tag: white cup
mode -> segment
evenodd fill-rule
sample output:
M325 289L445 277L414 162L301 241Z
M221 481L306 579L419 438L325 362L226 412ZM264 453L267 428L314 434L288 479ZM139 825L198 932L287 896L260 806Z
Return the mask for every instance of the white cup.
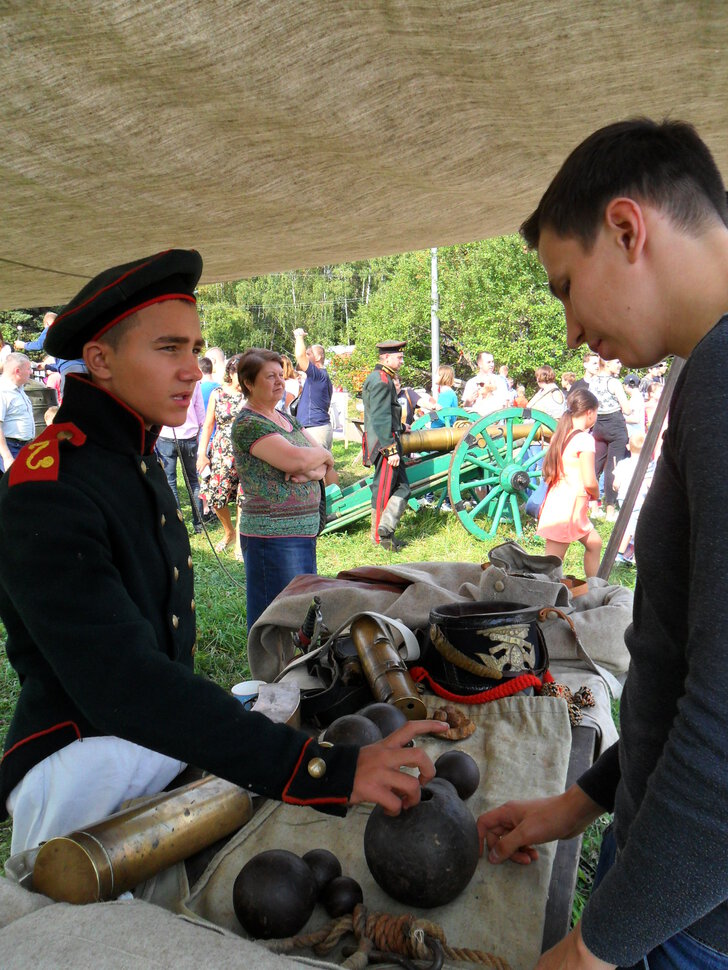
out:
M232 688L232 693L242 704L258 696L260 687L266 681L258 680L248 680L234 685Z

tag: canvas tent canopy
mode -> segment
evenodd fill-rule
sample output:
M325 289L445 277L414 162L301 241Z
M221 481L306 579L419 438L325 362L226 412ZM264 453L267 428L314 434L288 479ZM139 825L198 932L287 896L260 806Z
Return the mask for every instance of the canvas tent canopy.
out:
M62 303L101 268L170 246L198 247L205 261L203 283L477 239L514 231L529 212L569 148L597 126L634 114L683 118L695 122L728 173L725 88L728 6L718 3L640 0L624 5L559 0L357 0L210 0L204 4L178 0L6 0L0 13L3 34L0 169L3 209L0 261L0 308Z

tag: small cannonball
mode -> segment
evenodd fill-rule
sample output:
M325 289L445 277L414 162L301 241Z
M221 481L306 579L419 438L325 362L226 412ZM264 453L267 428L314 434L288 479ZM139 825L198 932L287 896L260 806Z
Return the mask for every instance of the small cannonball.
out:
M306 852L301 858L310 868L317 886L317 890L319 895L330 881L342 875L342 869L341 864L336 855L324 848L317 848Z
M442 778L450 782L455 788L460 798L464 800L470 797L477 789L480 783L480 772L477 764L472 757L465 752L456 749L447 751L438 757L434 764L437 778Z
M368 705L360 710L358 713L374 722L379 728L383 737L386 737L407 723L408 719L404 713L397 707L391 704L380 702L376 702Z
M437 788L441 790L449 797L459 799L460 796L452 783L444 778L435 777L425 784L424 788Z
M237 917L244 929L255 939L285 938L297 934L307 922L313 912L318 894L315 880L311 868L299 857L288 850L267 850L256 855L243 866L233 885L233 906Z
M361 887L354 879L344 876L339 876L328 883L321 896L321 901L330 917L335 918L351 913L357 904L363 903L363 893Z
M322 740L336 744L347 744L362 747L382 740L382 733L375 723L368 718L358 714L340 716L325 731Z

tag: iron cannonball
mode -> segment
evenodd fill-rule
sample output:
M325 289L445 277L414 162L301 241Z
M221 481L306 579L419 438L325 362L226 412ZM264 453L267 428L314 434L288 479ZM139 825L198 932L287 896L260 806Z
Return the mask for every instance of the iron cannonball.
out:
M318 848L306 852L301 858L310 868L317 886L319 896L330 881L342 875L342 869L341 864L335 854L324 848Z
M460 798L466 800L476 791L480 783L480 771L476 762L470 755L463 751L455 749L445 752L437 758L434 764L437 778L442 778L450 782L455 788Z
M302 859L288 850L266 850L251 858L238 874L233 887L233 905L237 918L245 930L255 939L284 938L297 934L312 915L317 899L317 887L312 871Z
M322 892L321 900L329 917L336 918L353 912L356 905L363 902L363 893L360 885L352 878L345 876L339 876L330 881Z
M374 722L379 728L383 737L386 737L402 726L408 723L408 719L404 712L394 705L382 702L377 702L368 705L360 710L358 713Z
M382 733L376 724L370 719L359 714L351 714L342 716L333 721L326 730L323 736L323 740L336 744L347 744L362 747L382 740Z
M444 905L458 896L470 882L479 861L479 842L475 819L462 801L442 782L427 785L422 789L420 802L396 816L387 816L378 805L371 813L364 833L364 847L366 862L375 881L392 898L406 905L428 908Z

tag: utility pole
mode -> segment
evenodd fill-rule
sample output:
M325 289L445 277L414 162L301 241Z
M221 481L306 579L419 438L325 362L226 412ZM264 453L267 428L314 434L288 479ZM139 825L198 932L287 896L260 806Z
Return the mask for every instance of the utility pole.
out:
M439 311L438 274L438 264L437 247L431 247L431 348L432 370L432 391L433 394L440 364L440 354L439 350L440 336Z

